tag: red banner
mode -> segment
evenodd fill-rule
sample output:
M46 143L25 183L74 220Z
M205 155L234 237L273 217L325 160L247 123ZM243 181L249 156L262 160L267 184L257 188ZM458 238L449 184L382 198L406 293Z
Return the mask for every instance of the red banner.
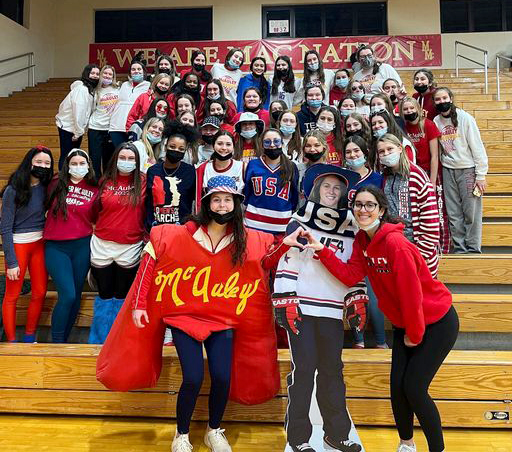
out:
M241 70L248 71L250 60L256 56L263 56L269 64L269 70L273 70L273 63L278 55L289 55L295 70L301 71L304 55L311 48L318 51L326 68L350 67L350 56L360 44L369 44L379 59L396 67L442 66L441 35L433 35L385 36L330 38L287 39L239 41L204 41L95 44L90 44L89 55L90 62L100 65L109 64L115 67L118 72L127 73L130 61L137 52L143 51L149 67L153 67L156 59L155 53L157 49L172 56L176 63L179 71L190 66L190 56L193 51L199 49L204 51L207 57L207 67L216 62L224 62L227 52L234 47L240 47L245 53L245 63Z

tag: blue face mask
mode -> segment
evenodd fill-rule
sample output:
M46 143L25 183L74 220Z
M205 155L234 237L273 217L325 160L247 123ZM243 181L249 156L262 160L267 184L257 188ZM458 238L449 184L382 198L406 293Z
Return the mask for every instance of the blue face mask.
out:
M317 61L316 63L308 64L308 68L313 71L317 71L319 68L319 64Z
M366 163L366 159L364 155L362 155L362 156L355 159L346 159L346 163L349 168L355 170L360 169Z
M354 111L352 110L344 109L340 109L340 114L345 117L349 115Z
M232 59L228 60L227 64L231 69L236 70L240 68L240 65L237 63L231 58Z
M293 134L296 128L297 127L290 126L283 124L280 126L280 130L285 136L289 136Z
M362 100L364 98L365 94L363 93L352 93L351 97L358 101Z
M162 138L160 135L160 137L156 137L153 135L149 133L147 133L146 136L147 140L153 145L161 142Z
M336 86L342 89L344 89L348 86L349 80L348 78L343 78L345 79L336 79L335 84L336 82Z
M144 77L143 74L133 74L131 77L132 81L136 83L138 83L142 82Z
M256 135L257 131L256 129L251 129L253 130L249 130L241 131L240 135L244 138L246 139L250 139L254 137Z
M385 128L378 130L374 131L373 134L375 138L379 138L383 136L388 132L388 128L386 126Z
M136 167L136 161L118 160L117 163L117 169L121 172L126 173L130 173L134 171Z
M318 99L309 99L307 100L307 104L309 107L316 108L320 108L322 105L322 100Z

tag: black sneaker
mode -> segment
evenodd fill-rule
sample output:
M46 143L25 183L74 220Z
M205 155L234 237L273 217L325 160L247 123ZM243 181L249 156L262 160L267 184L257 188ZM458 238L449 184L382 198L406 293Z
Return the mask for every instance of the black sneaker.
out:
M360 445L350 440L338 441L334 440L326 435L323 439L324 441L324 447L326 451L332 451L353 452L360 452L362 449Z
M303 443L299 445L291 445L290 443L290 446L293 452L315 452L315 450L308 444L310 443Z

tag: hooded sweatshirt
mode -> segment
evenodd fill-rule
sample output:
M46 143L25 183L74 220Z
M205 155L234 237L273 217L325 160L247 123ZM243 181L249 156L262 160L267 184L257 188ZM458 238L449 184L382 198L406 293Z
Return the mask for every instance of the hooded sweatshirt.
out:
M71 84L71 91L60 104L58 113L55 118L57 127L71 133L78 138L84 135L93 107L93 95L89 93L87 86L81 80L77 80Z
M301 107L300 111L296 114L299 122L300 132L303 137L308 131L317 128L316 123L319 114L314 114L309 107L305 101ZM321 107L326 106L323 102Z
M237 104L238 112L243 112L244 108L243 93L249 88L254 87L260 90L260 79L255 77L251 72L249 74L241 78L238 84L237 91ZM265 87L266 95L266 99L262 106L263 110L268 110L270 103L270 84L267 80ZM265 93L261 93L262 95Z
M411 341L416 344L421 343L427 325L437 322L447 313L452 303L451 293L441 282L433 278L425 261L415 245L409 242L403 234L403 224L384 223L371 240L364 231L359 231L356 236L350 260L345 264L340 261L329 248L325 247L317 254L321 261L334 276L347 286L351 286L360 281L364 276L368 277L378 299L378 306L395 327L403 328Z
M129 112L138 97L149 90L150 84L148 81L143 81L135 85L130 79L122 84L119 93L119 99L112 114L110 122L109 132L127 132L126 124Z

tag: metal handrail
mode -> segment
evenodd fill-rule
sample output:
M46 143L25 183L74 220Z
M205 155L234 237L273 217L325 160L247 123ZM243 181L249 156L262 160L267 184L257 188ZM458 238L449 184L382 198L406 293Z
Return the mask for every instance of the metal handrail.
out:
M455 55L456 75L458 78L459 74L459 58L461 58L483 67L484 67L485 87L485 94L488 94L488 51L460 41L455 41ZM479 62L467 57L458 54L458 44L484 53L484 63Z
M497 90L497 100L500 100L500 59L503 59L512 62L512 58L507 57L501 54L497 54L496 57L496 70Z
M7 58L0 60L0 64L3 63L28 56L28 65L22 68L2 74L0 74L0 79L26 70L28 71L28 86L34 87L35 83L35 69L36 65L34 63L34 51L26 53Z

